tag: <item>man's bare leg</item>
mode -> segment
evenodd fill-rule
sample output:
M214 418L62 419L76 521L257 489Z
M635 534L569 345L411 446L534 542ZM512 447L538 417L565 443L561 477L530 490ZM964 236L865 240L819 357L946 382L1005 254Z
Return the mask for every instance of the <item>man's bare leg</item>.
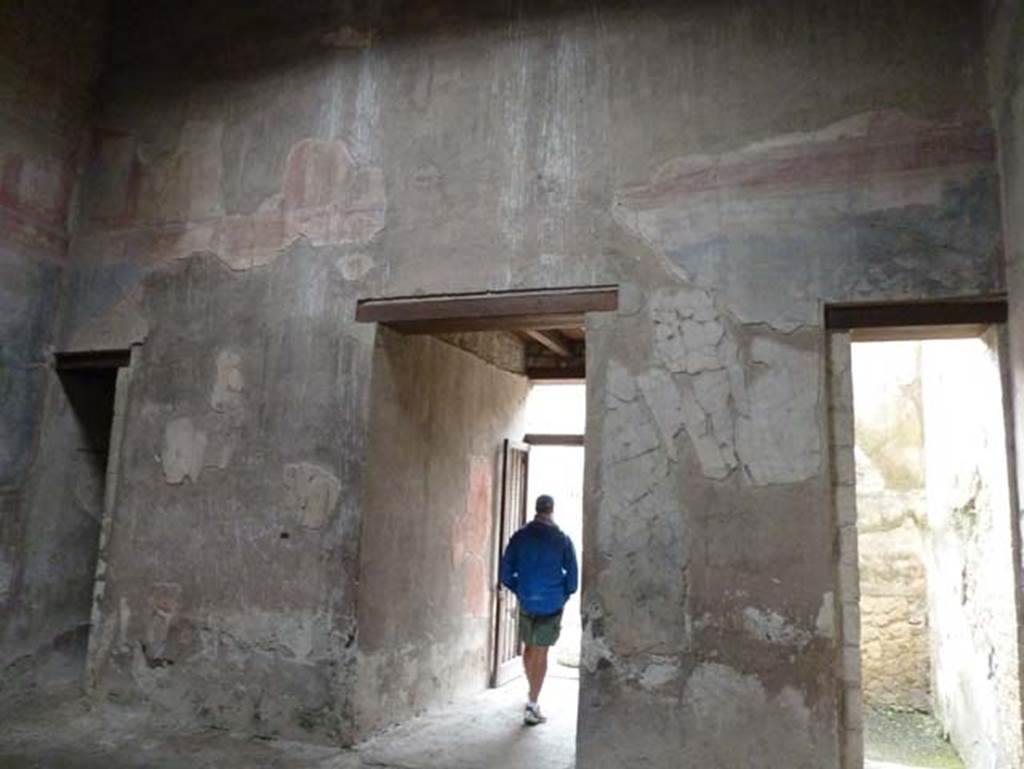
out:
M533 703L537 702L546 676L548 656L548 647L525 645L523 654L525 670L529 685L529 701Z
M533 689L534 673L534 647L528 645L524 645L523 652L523 659L524 671L527 679L529 691L532 693Z

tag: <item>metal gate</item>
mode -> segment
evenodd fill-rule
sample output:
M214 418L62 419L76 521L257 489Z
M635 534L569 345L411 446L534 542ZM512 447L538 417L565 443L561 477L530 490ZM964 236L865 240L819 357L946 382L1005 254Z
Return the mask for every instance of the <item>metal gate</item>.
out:
M514 533L527 522L527 490L530 446L505 439L503 449L501 498L498 526L498 557L496 564L495 579L497 590L491 687L498 687L522 674L518 636L518 602L514 594L502 587L496 573L499 560Z

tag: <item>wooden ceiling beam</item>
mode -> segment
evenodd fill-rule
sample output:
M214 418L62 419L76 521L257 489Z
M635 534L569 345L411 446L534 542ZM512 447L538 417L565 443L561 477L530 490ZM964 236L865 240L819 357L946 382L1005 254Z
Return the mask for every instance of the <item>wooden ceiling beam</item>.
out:
M523 329L522 333L528 338L542 345L555 354L564 358L568 358L572 357L572 351L566 343L565 338L556 330Z
M443 318L424 320L383 322L389 327L403 334L426 334L497 331L525 331L529 330L546 331L563 327L567 321L567 316L557 315L516 315L506 316ZM575 319L582 320L582 315L568 318L568 323Z
M586 370L585 359L581 357L569 359L553 359L551 364L539 364L534 361L527 361L526 375L530 380L545 381L580 381L586 379ZM564 362L554 365L555 360Z

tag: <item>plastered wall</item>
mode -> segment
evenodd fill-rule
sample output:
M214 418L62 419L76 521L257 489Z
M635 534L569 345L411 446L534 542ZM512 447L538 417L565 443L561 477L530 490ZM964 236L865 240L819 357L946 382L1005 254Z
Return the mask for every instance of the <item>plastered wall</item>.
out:
M59 343L66 348L139 345L125 422L122 488L106 551L107 587L93 632L98 690L157 701L185 719L260 732L347 741L355 734L354 678L360 651L355 596L374 332L351 322L357 298L412 293L617 283L620 312L588 319L588 430L580 766L833 767L839 762L838 624L833 556L837 534L827 456L822 302L983 294L1004 288L995 148L984 85L980 12L966 1L531 4L511 7L452 2L367 7L314 1L211 2L187 6L116 3L93 147L83 181Z
M1014 444L1019 446L1024 437L1024 311L1024 218L1018 214L1024 204L1024 89L1021 85L1024 80L1024 8L1018 0L993 0L986 4L986 58L990 95L992 120L997 131L1002 203L1002 233L1005 245L1009 314L1006 344L1008 362L1007 401ZM1011 537L1018 557L1018 596L1024 587L1020 583L1021 517L1018 492L1011 497L1012 521ZM1012 461L1019 479L1022 470L1021 453L1018 449ZM1018 644L1024 644L1024 627L1018 627Z
M43 681L71 677L81 670L81 655L75 652L88 621L94 542L87 543L95 525L90 513L89 492L79 489L78 500L70 494L71 480L55 493L38 478L47 457L40 447L43 431L62 421L67 424L63 444L68 464L55 473L70 480L82 464L70 451L79 438L55 376L47 370L53 345L54 319L59 311L61 282L73 223L73 192L88 149L87 121L92 109L106 23L106 3L10 0L0 13L0 252L0 687L9 690ZM40 509L47 496L60 496L47 510Z
M927 561L934 709L968 768L995 766L1019 766L1023 762L1014 560L997 335L993 329L983 339L931 341L922 346L922 383L926 447L928 512Z
M501 449L504 439L521 440L525 430L525 408L529 385L525 377L507 373L473 355L431 337L406 337L381 329L375 350L367 486L361 542L358 611L359 628L358 723L361 734L397 722L456 697L481 691L488 683L493 640L496 513L500 501Z

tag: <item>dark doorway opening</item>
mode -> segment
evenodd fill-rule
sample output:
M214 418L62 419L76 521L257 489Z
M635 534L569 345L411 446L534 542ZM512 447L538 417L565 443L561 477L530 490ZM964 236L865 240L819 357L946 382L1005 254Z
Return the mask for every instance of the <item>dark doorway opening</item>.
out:
M67 529L62 534L61 562L67 611L76 617L74 637L62 640L76 663L76 676L81 674L87 655L103 529L109 518L113 472L119 387L130 358L128 351L110 351L97 353L57 354L56 371L64 399L56 437L62 443L54 460L66 462L66 487L61 497L68 510L63 517Z

